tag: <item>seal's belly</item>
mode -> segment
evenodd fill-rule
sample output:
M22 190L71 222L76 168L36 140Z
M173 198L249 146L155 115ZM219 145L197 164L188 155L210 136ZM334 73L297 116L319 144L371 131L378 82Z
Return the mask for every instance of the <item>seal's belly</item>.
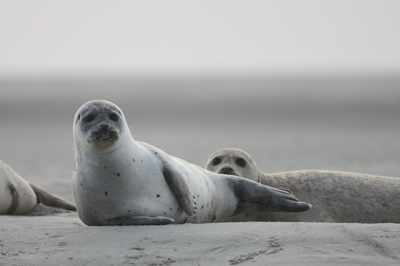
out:
M171 215L178 215L182 213L177 199L163 177L160 174L151 176L145 181L136 179L134 175L125 171L121 171L115 174L105 172L100 176L95 177L87 173L77 173L74 184L75 195L78 213L84 222L88 224L97 224L102 223L106 220L127 216L166 216L167 213Z
M181 165L178 164L180 171L184 174L191 189L194 207L194 211L192 216L187 215L182 209L181 204L162 174L160 170L156 168L147 168L140 172L135 171L126 167L119 170L108 171L106 168L99 176L99 171L80 171L75 173L74 182L74 190L78 214L82 220L89 225L101 225L107 220L121 217L132 216L148 216L152 217L163 216L174 219L176 223L198 223L211 222L219 220L217 210L224 204L219 199L212 183L202 169L198 169L197 167Z

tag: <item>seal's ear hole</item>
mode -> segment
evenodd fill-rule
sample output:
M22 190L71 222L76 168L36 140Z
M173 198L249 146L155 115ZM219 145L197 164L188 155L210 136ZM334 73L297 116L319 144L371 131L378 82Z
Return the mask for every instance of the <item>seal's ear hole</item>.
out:
M215 166L221 163L221 159L217 157L212 160L212 165Z
M246 165L246 161L242 158L238 158L235 162L238 166L243 167L247 166Z
M110 116L110 120L115 121L113 122L118 122L119 120L119 116L118 115L114 113L115 114L111 114Z

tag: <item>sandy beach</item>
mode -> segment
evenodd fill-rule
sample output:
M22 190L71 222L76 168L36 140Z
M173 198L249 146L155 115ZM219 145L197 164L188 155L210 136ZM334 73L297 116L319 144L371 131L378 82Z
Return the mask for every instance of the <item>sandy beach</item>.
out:
M400 120L398 115L400 111L400 80L393 78L370 79L264 80L217 79L119 80L70 80L0 81L0 121L1 127L0 158L24 178L69 201L74 201L71 179L74 161L72 137L72 120L77 109L88 100L105 99L116 103L125 113L134 139L149 143L172 155L204 167L209 155L220 148L231 147L240 148L250 153L264 172L275 172L306 169L346 171L385 176L400 177ZM40 207L30 216L0 216L0 265L398 265L400 261L400 224L384 224L276 223L267 222L169 225L165 226L89 227L83 224L74 212L54 212Z
M400 226L396 224L346 224L312 223L240 223L194 224L159 226L101 227L88 227L82 224L75 214L61 214L54 216L28 217L1 217L1 250L0 265L168 265L368 265L398 265L400 258Z

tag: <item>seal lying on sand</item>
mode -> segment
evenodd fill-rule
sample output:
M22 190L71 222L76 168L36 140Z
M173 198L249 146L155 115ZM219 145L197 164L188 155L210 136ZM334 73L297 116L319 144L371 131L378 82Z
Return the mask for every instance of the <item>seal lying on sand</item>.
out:
M229 148L219 150L210 156L205 169L215 172L243 177L260 183L269 186L288 189L301 199L311 203L314 207L308 213L247 213L230 219L227 221L263 221L308 222L379 223L389 222L394 223L400 223L400 178L385 177L354 173L330 171L310 170L296 171L267 174L260 171L252 157L242 150Z
M132 137L123 113L119 107L108 101L99 100L86 103L76 113L73 127L75 151L75 167L73 181L73 185L78 214L81 220L88 225L157 225L174 223L198 223L217 222L245 211L285 211L296 212L309 210L310 206L306 203L299 202L288 192L268 187L246 179L213 173L177 158L170 156L161 150L148 144L134 141Z
M0 215L19 215L26 214L32 210L38 203L42 203L43 205L62 208L67 210L76 211L75 205L63 199L49 193L43 189L25 180L15 172L7 165L4 162L0 161Z

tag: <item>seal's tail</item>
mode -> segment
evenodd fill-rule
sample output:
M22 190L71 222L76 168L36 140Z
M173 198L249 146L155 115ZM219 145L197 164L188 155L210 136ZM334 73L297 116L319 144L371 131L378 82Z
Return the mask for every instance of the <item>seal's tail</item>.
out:
M72 203L59 197L54 195L35 185L31 183L29 183L29 184L33 190L36 195L37 199L37 202L47 206L53 207L57 207L62 208L67 210L76 211L76 206Z

